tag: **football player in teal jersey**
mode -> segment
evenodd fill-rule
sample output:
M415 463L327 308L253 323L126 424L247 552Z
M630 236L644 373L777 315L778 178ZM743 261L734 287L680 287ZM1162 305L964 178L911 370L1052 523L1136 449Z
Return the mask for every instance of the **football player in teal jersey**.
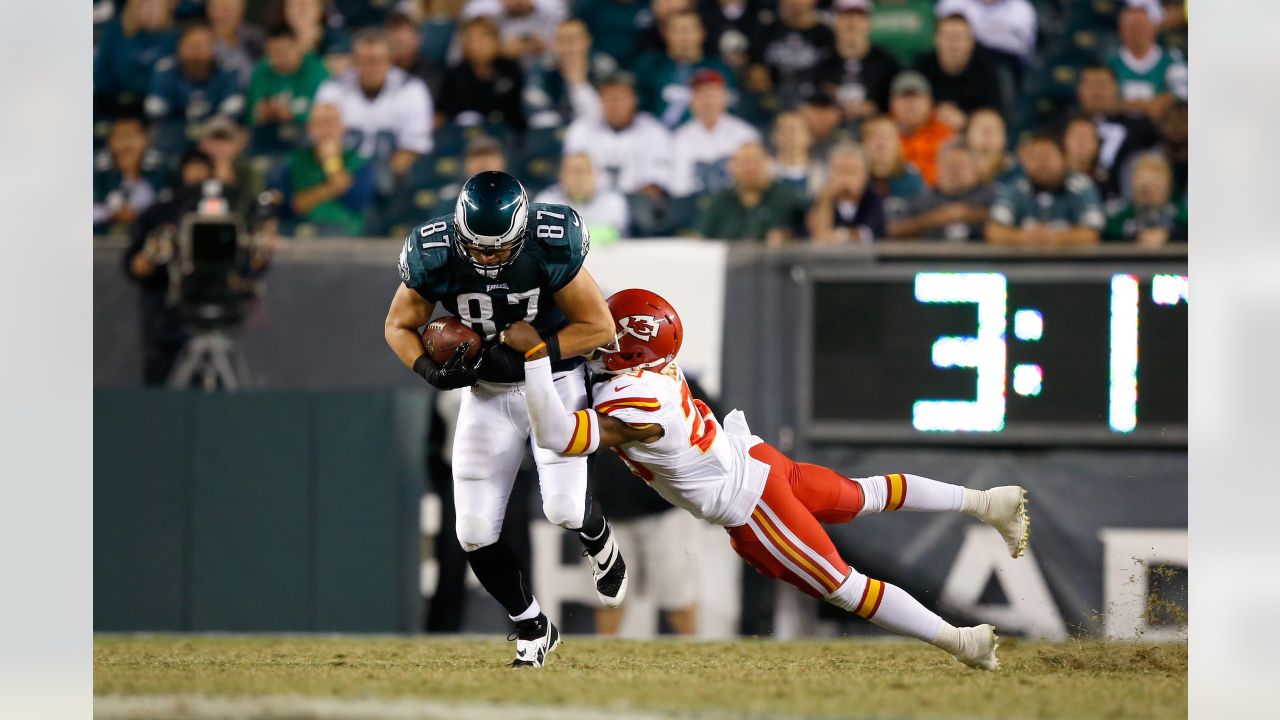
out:
M612 318L597 285L583 265L590 243L588 230L576 211L567 205L530 203L523 185L505 173L495 171L476 174L462 186L453 214L432 219L411 231L398 259L401 280L385 322L385 339L402 362L439 389L469 388L462 399L452 452L457 536L479 581L516 622L517 656L512 666L541 667L560 635L541 611L515 553L499 537L507 501L530 434L523 388L523 357L498 342L499 333L517 320L531 323L543 339L551 357L556 387L567 407L588 408L584 355L614 339ZM626 590L626 567L606 520L588 497L586 459L533 447L545 515L553 523L578 532L590 559L599 599L608 608L621 604ZM462 346L451 360L437 365L426 352L418 330L430 320L437 304L479 333L486 346L473 365L464 360Z

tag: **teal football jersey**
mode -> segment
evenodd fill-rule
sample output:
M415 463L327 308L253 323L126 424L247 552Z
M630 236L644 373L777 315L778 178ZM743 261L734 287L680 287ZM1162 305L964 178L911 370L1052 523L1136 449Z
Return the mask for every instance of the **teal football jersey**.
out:
M589 251L590 241L587 227L576 211L566 205L530 203L526 239L516 260L496 278L482 277L459 252L452 214L436 217L414 229L406 239L399 258L399 273L404 284L474 329L487 343L495 341L499 332L511 324L522 320L530 323L545 338L568 325L568 318L556 305L554 295L577 275ZM523 377L500 377L481 363L480 379L496 382L516 382ZM570 358L553 365L553 370L569 369L582 363L581 358Z

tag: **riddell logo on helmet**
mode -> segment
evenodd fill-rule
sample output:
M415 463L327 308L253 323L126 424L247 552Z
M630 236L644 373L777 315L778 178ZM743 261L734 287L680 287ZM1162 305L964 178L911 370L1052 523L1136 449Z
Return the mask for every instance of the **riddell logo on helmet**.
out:
M648 342L657 337L659 330L658 319L651 315L634 315L621 318L619 322L624 334L630 334L643 341Z

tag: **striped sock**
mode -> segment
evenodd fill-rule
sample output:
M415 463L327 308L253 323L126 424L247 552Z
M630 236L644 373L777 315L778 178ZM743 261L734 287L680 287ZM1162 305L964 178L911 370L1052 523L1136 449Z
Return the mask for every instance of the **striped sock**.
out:
M961 509L965 487L944 483L917 475L896 473L865 478L854 478L863 488L864 504L861 514L883 511L908 510L913 511L956 511Z
M941 617L929 610L905 591L893 584L866 577L853 570L844 583L826 598L829 602L860 616L883 628L928 642L934 642L944 622Z

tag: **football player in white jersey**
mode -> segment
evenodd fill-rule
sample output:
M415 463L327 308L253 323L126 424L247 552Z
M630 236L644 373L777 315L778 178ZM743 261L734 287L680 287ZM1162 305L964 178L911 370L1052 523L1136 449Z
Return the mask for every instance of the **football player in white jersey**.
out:
M693 398L674 359L684 337L679 317L667 301L647 290L631 289L618 292L607 301L615 323L615 342L595 352L590 363L604 377L594 384L594 409L567 411L555 389L543 341L528 323L514 323L502 333L502 342L525 355L527 408L536 445L568 455L585 454L612 447L636 473L672 504L727 530L733 549L761 574L782 580L887 629L934 644L970 667L997 670L997 637L991 625L955 628L897 586L864 576L841 558L821 524L846 522L861 514L893 510L962 511L1000 531L1013 558L1019 557L1028 545L1029 529L1025 489L1013 485L978 491L903 472L852 479L826 467L794 462L750 432L740 410L729 414L723 427L703 402Z

